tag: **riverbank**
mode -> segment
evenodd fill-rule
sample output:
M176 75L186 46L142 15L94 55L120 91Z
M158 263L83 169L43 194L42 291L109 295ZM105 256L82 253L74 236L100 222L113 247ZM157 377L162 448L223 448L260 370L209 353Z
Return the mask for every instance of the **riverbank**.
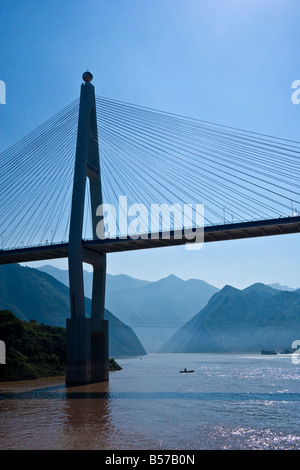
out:
M10 380L0 380L0 384L7 384L11 383L28 381L29 382L33 380L47 379L56 378L60 381L65 381L65 376L64 374L57 371L58 372L51 375L42 375L38 377L32 378L15 377L14 379ZM123 370L122 369L122 367L118 364L114 358L110 358L109 361L109 370L110 372ZM0 371L7 366L5 365L0 365ZM0 372L0 376L1 378L1 374Z
M10 310L0 311L0 337L6 346L6 364L0 364L0 382L17 381L60 376L65 374L66 338L66 332L64 328L51 326L38 323L33 320L29 322L20 320ZM109 370L121 370L121 368L114 358L109 358Z

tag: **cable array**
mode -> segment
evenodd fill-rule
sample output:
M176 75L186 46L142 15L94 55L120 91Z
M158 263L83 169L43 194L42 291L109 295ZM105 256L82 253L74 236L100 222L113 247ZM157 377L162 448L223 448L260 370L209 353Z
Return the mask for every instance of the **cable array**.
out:
M96 96L98 139L91 134L91 144L99 147L103 202L118 208L120 196L127 196L128 206L143 204L148 211L147 232L152 230L151 205L156 204L170 206L189 204L195 209L197 204L203 204L205 225L209 225L269 219L294 215L300 205L300 180L299 176L300 148L299 142L217 124ZM79 98L0 155L0 249L25 246L60 243L68 240L78 119L79 103ZM85 201L85 216L83 226L83 239L92 238L89 185L87 181ZM182 228L183 220L176 214L172 220L171 228ZM195 213L183 222L195 226ZM156 224L160 224L162 214L157 215ZM121 227L117 227L117 235L122 235Z
M1 222L0 231L0 241L2 249L43 244L66 241L68 237L68 229L73 180L79 101L77 99L39 127L0 155L0 218Z
M107 177L102 179L105 191L113 201L119 194L127 194L130 201L143 203L149 205L155 203L204 204L205 225L260 220L292 215L300 204L300 190L299 171L300 143L177 115L96 96L98 127L102 171ZM110 190L114 186L114 193ZM116 184L112 185L114 178Z

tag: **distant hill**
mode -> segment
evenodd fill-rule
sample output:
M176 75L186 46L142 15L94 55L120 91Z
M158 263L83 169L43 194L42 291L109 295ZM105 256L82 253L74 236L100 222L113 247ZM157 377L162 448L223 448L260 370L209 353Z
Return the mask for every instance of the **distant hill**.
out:
M124 275L113 275L107 274L106 293L106 308L134 330L141 341L147 352L157 352L161 345L175 333L188 320L206 305L208 301L219 289L201 280L193 279L185 281L173 275L167 277L154 282L140 280ZM63 275L68 281L68 272L60 270L51 266L46 266L38 269L45 270L58 279L62 279ZM85 279L89 278L91 284L91 273L84 272Z
M120 319L132 327L139 337L147 352L157 352L161 345L169 338L189 319L206 304L211 297L218 289L201 280L193 279L185 281L173 275L171 275L158 281L137 289L125 289L117 291L112 295L107 294L106 305L112 312L117 312Z
M300 338L300 292L278 291L262 284L255 284L243 290L236 289L230 286L226 286L219 292L214 295L203 309L189 321L168 341L160 348L160 352L182 352L186 353L205 352L258 352L262 349L273 349L279 351L290 348L293 341Z
M289 291L295 291L299 289L295 288L292 288L288 286L279 284L280 283L276 283L272 284L269 284L270 287L278 290Z
M108 273L106 275L106 295L116 291L124 289L131 289L143 287L152 283L149 281L136 279L132 277L123 274L119 275L112 275ZM69 277L68 270L63 270L55 267L51 265L45 265L36 269L51 275L65 285L69 287ZM92 295L92 272L88 272L87 270L84 270L84 279L85 295L90 299Z
M62 327L66 327L66 318L70 317L69 288L48 274L35 269L14 264L10 265L0 266L0 310L9 309L20 319L29 321L33 319L40 323L51 326ZM109 320L109 351L110 357L115 357L137 355L144 355L146 353L141 343L132 329L121 321L109 311L105 309L105 318ZM91 300L86 297L86 311L88 315L91 308Z

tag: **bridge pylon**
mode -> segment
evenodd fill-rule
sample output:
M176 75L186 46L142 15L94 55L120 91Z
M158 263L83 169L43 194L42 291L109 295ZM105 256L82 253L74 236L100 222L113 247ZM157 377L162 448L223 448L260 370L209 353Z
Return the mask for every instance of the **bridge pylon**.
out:
M69 248L68 252L71 318L67 319L66 383L70 385L105 381L109 379L108 366L108 321L104 319L105 291L106 265L106 254L100 254L83 247L82 237L85 201L86 185L87 177L89 181L92 221L93 237L96 240L96 209L102 202L101 176L100 169L95 98L95 91L91 81L93 77L90 72L85 72L82 77L84 81L81 88L77 140L69 236ZM86 317L83 274L83 262L93 265L93 283L91 317Z

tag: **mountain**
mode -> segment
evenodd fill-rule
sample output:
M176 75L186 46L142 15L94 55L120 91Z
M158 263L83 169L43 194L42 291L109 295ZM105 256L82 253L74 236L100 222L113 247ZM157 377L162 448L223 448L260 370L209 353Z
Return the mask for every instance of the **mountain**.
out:
M269 284L270 287L274 289L286 291L294 291L298 290L296 288L292 288L288 286L279 284L280 283L276 283L272 284Z
M0 266L0 310L10 309L19 319L29 321L33 319L40 323L51 326L62 327L66 327L66 318L70 317L69 288L48 274L29 267L23 267L17 264ZM111 357L118 357L127 355L141 355L146 354L142 345L136 335L130 327L126 325L110 312L106 308L105 313L105 318L109 320L109 353ZM91 308L91 300L86 297L86 312L90 312Z
M68 287L69 285L69 275L68 270L65 270L57 268L51 265L47 265L40 267L36 268L37 271L45 272L53 277L63 284ZM86 274L90 274L86 271L84 271L84 285L86 290L86 281L88 277ZM89 297L87 294L85 295Z
M123 274L117 275L112 275L108 273L106 275L106 296L114 292L121 290L129 290L144 287L151 284L151 281L142 280L131 277Z
M254 297L255 295L257 301L260 299L265 299L277 294L278 292L275 288L275 290L269 286L262 283L256 283L240 291L237 288L237 292L240 292L242 296L248 296L248 294L254 294Z
M113 276L107 273L106 292L106 308L115 314L122 321L131 327L137 334L147 352L157 352L161 345L202 308L206 305L212 295L218 292L217 288L201 280L193 279L185 281L173 275L167 277L155 282L143 281L124 275ZM63 275L67 280L68 272L60 270L51 266L45 266L41 268L61 280ZM91 273L84 272L85 279L91 277Z
M107 294L106 305L112 312L117 312L120 319L132 327L139 337L147 352L157 352L161 345L169 338L189 319L207 303L210 298L218 289L200 280L192 279L185 281L173 275L167 277L143 287L136 289L126 289L120 290L111 295Z
M258 352L262 349L273 349L279 351L290 348L293 341L300 338L300 292L279 291L263 284L255 284L243 290L236 289L230 286L226 286L212 297L206 306L180 329L175 335L160 348L160 352L182 352L186 353L205 352Z
M107 273L106 278L106 293L107 295L113 292L124 289L132 289L142 287L152 283L149 281L136 279L132 277L123 274L119 275L112 275ZM69 287L69 277L68 270L63 270L50 265L46 265L38 268L36 268L40 271L47 273L58 280L65 285ZM84 277L84 281L85 295L90 299L92 295L92 273L85 270L83 272Z

